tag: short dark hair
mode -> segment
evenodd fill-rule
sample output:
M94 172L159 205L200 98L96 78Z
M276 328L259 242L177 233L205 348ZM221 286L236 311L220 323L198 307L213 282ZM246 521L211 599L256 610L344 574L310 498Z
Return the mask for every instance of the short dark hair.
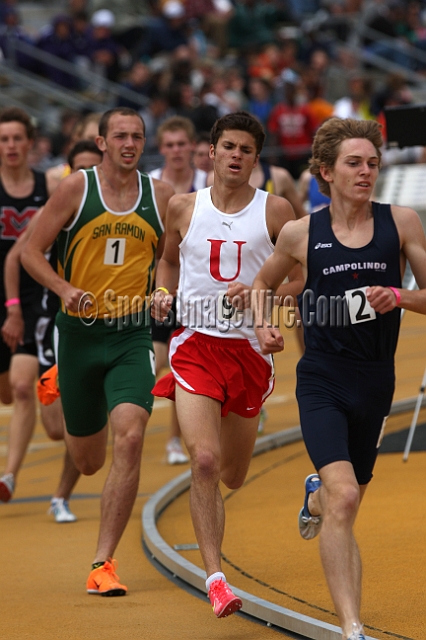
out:
M74 160L76 155L86 152L97 153L102 160L103 152L99 148L94 141L89 139L85 140L84 139L79 141L73 146L68 155L68 163L73 170Z
M140 114L136 110L126 107L117 107L104 112L99 122L99 135L105 138L107 136L108 130L109 121L112 116L116 114L127 116L134 116L138 117L141 121L143 126L144 134L146 133L144 120Z
M265 132L263 126L257 118L245 111L240 111L221 116L214 124L211 130L210 139L211 144L216 148L217 143L225 130L238 130L245 131L251 134L255 140L257 155L259 155L263 147L265 139Z
M8 107L0 110L0 123L18 122L24 125L28 139L33 140L35 137L36 128L30 116L22 109L18 107Z

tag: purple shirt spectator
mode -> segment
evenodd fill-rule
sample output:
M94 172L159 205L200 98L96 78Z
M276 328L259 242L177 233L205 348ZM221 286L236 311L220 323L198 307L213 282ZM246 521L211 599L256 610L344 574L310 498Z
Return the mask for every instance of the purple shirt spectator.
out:
M41 36L37 42L37 47L43 51L70 63L74 63L75 59L75 49L72 38L71 23L70 17L63 15L58 15L53 18L51 30ZM74 88L77 84L76 77L48 63L41 63L40 72L49 80L57 84L70 89Z

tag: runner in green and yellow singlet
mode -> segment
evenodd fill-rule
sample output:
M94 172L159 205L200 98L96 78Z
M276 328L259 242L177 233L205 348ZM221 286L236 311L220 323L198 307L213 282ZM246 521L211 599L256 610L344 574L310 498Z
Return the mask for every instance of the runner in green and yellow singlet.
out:
M112 557L129 519L137 492L144 432L152 409L155 366L150 329L149 303L156 259L162 251L165 211L173 190L170 186L139 172L137 166L145 144L145 125L139 114L131 109L119 108L103 113L96 142L104 154L99 167L78 172L64 179L47 203L22 257L24 265L34 278L60 296L63 305L56 318L55 343L61 395L67 430L67 445L77 467L83 474L91 475L101 468L105 461L109 421L113 438L113 457L109 474L102 492L100 534L92 568L87 583L87 592L110 596L125 595L127 588L119 582ZM58 239L58 274L54 271L44 257L45 249Z

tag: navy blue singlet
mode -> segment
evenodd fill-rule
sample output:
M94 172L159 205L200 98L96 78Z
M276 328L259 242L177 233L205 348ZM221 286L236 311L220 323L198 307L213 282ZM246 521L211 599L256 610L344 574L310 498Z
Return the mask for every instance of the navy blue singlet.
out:
M304 290L297 298L304 326L304 335L307 354L321 353L339 355L362 361L393 362L399 331L401 310L397 308L385 314L375 314L369 307L363 288L375 285L401 287L400 260L400 242L390 205L373 202L374 232L372 240L362 248L348 248L338 241L332 229L329 207L313 213L310 219L307 268L308 274Z

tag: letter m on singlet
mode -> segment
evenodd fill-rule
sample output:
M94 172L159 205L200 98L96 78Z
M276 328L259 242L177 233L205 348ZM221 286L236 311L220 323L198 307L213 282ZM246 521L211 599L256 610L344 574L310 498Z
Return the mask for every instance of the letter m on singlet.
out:
M33 215L37 212L38 208L32 207L26 207L23 211L19 211L15 208L11 206L1 206L0 221L0 235L1 239L10 240L16 240L25 229Z
M215 280L222 282L231 282L237 279L241 270L241 261L242 247L247 241L233 241L233 244L237 245L236 264L237 262L236 273L231 277L227 278L222 276L220 268L221 253L222 247L227 241L223 240L207 239L207 241L211 243L210 256L210 273Z

